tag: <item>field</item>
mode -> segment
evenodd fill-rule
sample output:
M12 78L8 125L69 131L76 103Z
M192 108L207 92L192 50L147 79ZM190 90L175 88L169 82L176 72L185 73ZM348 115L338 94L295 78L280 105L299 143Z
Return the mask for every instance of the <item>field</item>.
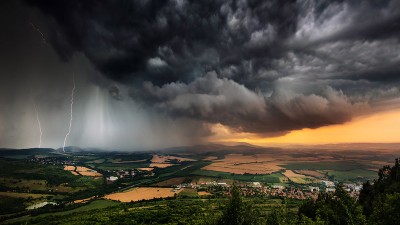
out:
M289 151L277 153L264 153L260 154L259 152L240 154L234 153L222 155L205 157L202 159L213 162L209 165L204 167L199 171L194 172L195 175L199 175L223 178L230 178L243 181L256 181L272 183L286 183L290 181L297 184L317 183L324 179L326 180L333 179L340 181L359 181L376 178L376 171L383 165L387 164L386 157L386 153L381 153L378 157L372 158L367 154L360 152L352 152L344 154L343 152L328 151L321 153L323 154L304 150L304 152L293 152ZM279 176L279 181L271 176L258 176L269 174L282 174L289 179L287 181ZM280 173L286 169L285 175Z
M16 198L28 198L37 199L44 198L52 196L53 195L43 194L25 193L7 192L0 192L0 196L6 196Z
M373 171L369 170L361 169L354 169L356 170L342 171L326 171L326 173L330 176L334 176L337 180L341 181L356 180L364 180L362 179L367 178L371 179L375 178L377 173Z
M284 169L273 161L273 159L270 155L262 154L251 155L235 154L227 154L224 159L220 160L213 160L212 159L213 163L201 169L206 170L224 172L238 174L270 174L278 171Z
M6 157L0 158L0 221L6 218L38 221L49 216L56 216L63 220L67 214L85 212L89 210L99 210L103 207L131 204L118 202L136 202L149 199L149 203L141 202L122 208L131 212L143 212L144 207L156 214L165 207L166 212L170 211L168 204L188 203L184 208L189 211L188 199L202 206L204 200L215 199L212 210L208 211L208 205L200 207L210 213L218 209L220 203L224 201L226 186L233 185L256 187L258 185L272 189L274 185L307 189L311 186L322 187L322 180L360 185L367 180L375 179L379 168L390 163L398 152L369 152L320 150L285 150L272 148L268 149L253 148L248 146L232 147L213 145L203 150L201 146L191 150L183 149L148 152L91 152L87 151L66 153L59 153L53 150L22 150L14 156L8 151ZM272 199L253 202L261 209L269 209L278 204ZM58 202L60 206L48 206L30 211L25 207L45 202ZM155 204L159 200L150 201L155 198L167 198L163 204ZM172 187L177 187L178 191L174 192ZM140 214L136 218L143 218ZM158 206L157 210L151 211Z
M173 197L175 193L179 193L179 191L175 192L173 192L173 188L161 188L145 187L142 187L138 188L134 188L124 192L110 194L105 196L104 198L106 199L124 202L138 201L143 200L148 200L156 198L162 198Z
M199 196L199 195L195 189L189 188L184 188L179 192L178 196L181 197L195 197Z
M90 204L79 207L75 209L52 213L44 213L37 216L33 216L33 217L29 216L25 216L7 221L9 223L15 223L19 224L25 222L23 221L31 220L35 221L36 220L40 220L43 218L53 217L57 216L59 217L64 216L69 217L72 215L79 213L85 213L88 211L94 210L98 210L118 205L119 203L113 201L105 200L96 200L90 203Z
M215 177L221 179L231 179L240 181L255 182L278 183L282 183L285 178L281 173L276 173L263 175L257 174L238 174L230 173L215 171L202 170L198 170L192 173L195 175L210 177Z
M164 181L158 182L160 183L155 184L156 186L165 187L170 187L170 186L182 184L185 180L187 178L182 177L178 177L176 178L172 178Z
M190 162L197 161L189 158L181 157L166 155L159 155L155 154L152 156L151 163L149 166L149 167L153 167L164 168L172 166L178 164L182 162Z
M294 183L301 184L316 183L321 181L317 179L316 178L307 176L302 174L296 173L295 173L291 170L287 170L282 174L284 175L291 181Z
M153 167L164 168L169 167L174 165L175 164L165 163L152 163L148 166Z
M326 175L320 172L311 170L295 170L296 173L302 174L304 175L313 177L321 179L326 178Z

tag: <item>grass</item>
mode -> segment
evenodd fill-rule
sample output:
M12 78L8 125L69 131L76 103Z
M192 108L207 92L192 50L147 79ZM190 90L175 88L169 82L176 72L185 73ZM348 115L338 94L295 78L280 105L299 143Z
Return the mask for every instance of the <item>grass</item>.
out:
M197 197L199 196L196 190L194 189L189 188L185 188L177 195L180 197Z
M27 222L30 224L45 224L49 223L56 224L107 224L111 223L120 224L128 224L135 222L138 224L210 224L216 220L222 213L228 200L227 198L217 199L202 199L178 198L176 199L129 203L124 203L108 208L96 208L86 209L83 207L65 212L61 213L43 214L32 218L27 217L22 220L11 222L23 223ZM260 212L260 216L264 217L269 214L272 210L282 205L282 200L278 199L264 198L244 198L245 202L250 204L256 210ZM295 213L301 201L287 200L287 204L288 210Z
M344 161L324 162L290 162L285 165L279 165L289 170L328 170L341 171L345 171L361 169L366 168L365 164L358 163L357 161L349 160L348 161Z
M13 188L25 188L31 190L39 190L41 191L46 190L49 188L45 185L48 183L44 180L35 180L19 179L7 178L3 177L1 178L0 179L0 184L6 187Z
M365 179L370 179L377 178L377 172L372 171L368 170L360 169L355 169L357 170L341 171L327 171L328 175L330 176L334 175L336 180L341 181L350 181L356 179L364 178Z
M32 217L30 216L26 216L18 218L12 219L5 222L10 223L14 223L16 222L21 223L24 221L32 219L41 218L48 216L63 216L67 215L72 214L98 209L103 209L109 207L115 206L120 204L122 204L114 201L105 200L101 199L102 200L96 200L88 204L71 210L59 212L51 213L47 213L41 214L37 216Z
M129 169L140 168L149 167L150 163L146 162L141 162L139 163L105 163L97 165L90 165L95 167L96 168L104 170L112 170Z
M255 182L277 183L281 183L281 178L285 177L282 174L276 173L264 175L242 174L244 175L229 173L216 171L202 170L198 170L194 172L191 174L203 176L214 177L221 179L231 179L240 181Z
M25 193L9 192L0 192L0 196L7 196L15 198L30 198L34 199L41 198L45 198L52 195L45 194L41 194Z

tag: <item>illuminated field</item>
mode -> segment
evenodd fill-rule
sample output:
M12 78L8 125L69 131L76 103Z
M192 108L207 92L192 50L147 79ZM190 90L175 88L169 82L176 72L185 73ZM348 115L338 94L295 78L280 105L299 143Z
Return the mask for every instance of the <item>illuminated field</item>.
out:
M282 174L284 175L291 181L294 183L300 184L304 184L309 183L321 181L315 178L311 177L301 174L295 173L291 170L287 170Z
M244 173L253 174L270 174L281 170L285 168L278 165L270 155L261 154L251 155L234 154L230 154L225 156L225 158L221 160L214 160L212 164L202 168L203 170L207 170L224 172L238 174L246 174Z
M69 171L74 175L78 175L94 177L100 177L103 175L93 170L86 167L78 166L75 169L75 166L66 166L65 165L64 170Z
M175 193L179 193L179 191L175 192L173 192L173 188L164 188L144 187L141 187L137 188L131 189L125 192L117 193L110 194L105 196L104 198L123 202L127 202L144 200L148 200L156 198L162 198L173 197Z
M322 178L326 177L325 174L323 174L317 171L309 170L297 170L296 173L302 174L308 176L319 178Z
M150 166L151 167L165 168L168 167L172 166L175 164L165 163L151 163Z
M64 170L69 171L74 171L75 170L75 166L64 166Z
M167 156L157 155L153 155L153 158L151 160L152 163L168 163L172 160L179 161L177 162L190 161L196 161L196 160L188 158L173 156Z

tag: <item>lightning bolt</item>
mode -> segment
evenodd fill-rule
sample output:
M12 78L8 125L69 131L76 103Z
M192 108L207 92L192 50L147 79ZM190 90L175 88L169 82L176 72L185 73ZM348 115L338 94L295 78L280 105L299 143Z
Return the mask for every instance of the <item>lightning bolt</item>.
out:
M33 28L34 29L38 32L39 32L44 43L46 43L46 40L43 33L41 32L39 28L35 26L31 21L30 23Z
M32 101L36 115L36 119L37 121L40 134L39 139L39 143L38 148L41 148L42 140L42 133L43 135L42 130L41 123L39 117L39 113L37 109L37 107L33 98Z
M70 117L69 128L64 140L63 147L63 152L65 152L65 147L67 139L71 131L73 118L73 108L74 98L75 84L74 73L73 76L73 80L72 78L73 83L73 87L71 92L70 109Z

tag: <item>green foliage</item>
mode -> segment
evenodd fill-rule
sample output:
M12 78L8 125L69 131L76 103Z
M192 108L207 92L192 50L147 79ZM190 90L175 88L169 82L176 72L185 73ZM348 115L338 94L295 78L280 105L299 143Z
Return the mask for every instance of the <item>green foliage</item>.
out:
M223 213L222 217L219 220L217 224L220 225L248 225L259 224L258 221L258 217L259 219L258 213L251 208L249 204L244 204L240 195L239 189L235 186L234 185L231 192L232 196L226 209Z
M400 218L400 166L399 159L395 159L395 163L392 167L386 166L379 170L378 174L379 178L372 184L369 182L364 183L363 188L360 194L359 200L363 207L364 212L367 216L369 220L370 224L399 224Z
M206 201L179 200L179 201L174 200L162 201L157 201L133 203L129 203L102 209L96 209L88 211L79 211L79 208L71 211L67 214L63 214L58 213L45 216L40 216L33 218L28 221L19 221L15 224L101 224L150 224L154 225L159 224L184 225L185 224L204 225L208 225L213 223L219 215L214 213L212 206L215 206Z
M306 216L314 221L319 223L324 222L327 224L341 224L345 225L366 224L366 220L364 215L362 213L362 209L360 205L346 192L341 184L336 186L336 191L333 193L323 193L319 195L315 203L309 201L303 204L299 209L299 216L304 220Z
M24 199L22 198L17 198L6 196L0 196L0 214L5 214L18 212L24 210Z
M293 214L289 212L288 209L285 204L284 206L278 207L273 210L268 216L266 220L266 224L271 225L285 225L296 224L297 221L295 216L291 215Z
M397 193L393 194L388 194L376 201L374 205L374 210L371 215L370 218L370 223L373 224L379 225L390 224L399 224L400 222L400 193Z

